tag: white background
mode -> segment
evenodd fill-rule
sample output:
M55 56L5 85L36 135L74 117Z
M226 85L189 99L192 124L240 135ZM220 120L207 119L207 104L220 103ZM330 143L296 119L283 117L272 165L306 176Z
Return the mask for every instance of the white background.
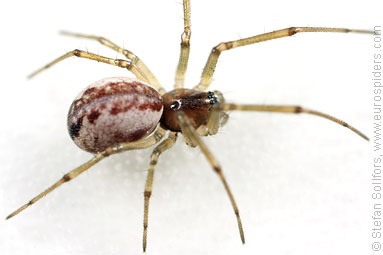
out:
M218 135L204 139L219 160L239 206L247 242L245 246L241 244L233 211L222 185L199 151L186 147L181 138L172 149L161 156L155 177L149 217L148 254L366 254L370 250L369 173L372 163L369 157L372 145L343 127L314 116L235 112L230 114L230 120ZM1 43L1 88L0 113L3 118L0 135L1 148L0 215L2 219L75 167L89 159L91 155L78 149L70 139L66 129L66 114L72 100L84 87L101 78L124 75L133 76L125 70L83 59L68 59L31 80L26 80L26 75L58 56L76 48L115 58L117 54L95 42L60 36L57 31L62 30L101 35L133 51L149 66L169 91L173 85L183 24L181 0L163 1L9 1L0 5ZM228 101L264 104L298 104L342 118L371 136L371 89L372 37L365 34L301 34L222 53L211 88L222 91ZM151 149L117 155L103 161L76 179L64 185L9 221L0 220L0 254L141 254L144 186ZM378 1L280 1L210 1L192 1L192 31L190 64L186 83L189 88L196 84L211 48L222 41L232 40L291 26L320 26L371 29L380 23L382 3Z

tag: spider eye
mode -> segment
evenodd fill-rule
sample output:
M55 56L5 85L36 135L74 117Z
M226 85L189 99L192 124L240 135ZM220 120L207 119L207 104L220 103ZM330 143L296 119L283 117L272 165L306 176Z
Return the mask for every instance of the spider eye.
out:
M214 104L218 102L218 99L214 93L215 92L209 91L207 92L208 96L208 99L210 99L209 102L209 104L213 105Z
M209 104L213 105L213 104L217 103L217 98L214 98L210 100L209 103Z
M180 103L177 101L176 101L170 105L170 109L172 110L176 110L180 108Z

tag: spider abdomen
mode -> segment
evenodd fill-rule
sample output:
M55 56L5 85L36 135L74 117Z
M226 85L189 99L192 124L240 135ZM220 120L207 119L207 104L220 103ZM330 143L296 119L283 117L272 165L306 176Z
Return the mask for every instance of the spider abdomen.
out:
M69 110L67 122L69 134L78 147L86 151L96 153L103 151L108 147L123 142L134 142L150 134L156 127L161 117L163 109L162 99L159 93L148 85L137 79L124 77L114 77L100 80L94 83L81 92L72 104Z

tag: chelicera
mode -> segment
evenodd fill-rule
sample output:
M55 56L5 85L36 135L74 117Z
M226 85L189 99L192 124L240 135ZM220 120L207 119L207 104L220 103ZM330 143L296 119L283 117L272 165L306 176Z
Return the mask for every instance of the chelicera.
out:
M200 83L191 89L184 88L184 80L189 58L191 33L190 26L190 0L183 0L184 20L184 31L181 37L180 56L176 73L174 90L166 92L160 83L144 62L129 50L121 48L109 40L101 37L67 32L62 32L67 35L95 40L125 56L127 60L110 58L79 50L70 51L31 74L30 77L71 56L89 59L128 69L134 74L136 78L119 77L107 78L94 83L82 91L72 104L68 114L68 129L71 139L82 149L94 154L93 158L66 174L54 184L8 216L7 220L16 215L64 183L73 179L103 159L114 154L130 150L144 149L159 143L154 149L150 157L149 169L145 185L144 200L144 214L143 251L146 251L147 241L149 201L151 196L155 167L161 154L172 147L180 133L188 145L192 147L198 147L222 182L233 207L242 243L245 243L245 237L238 208L233 195L225 178L220 165L203 141L202 136L215 135L228 119L227 111L255 111L289 113L297 114L302 113L315 115L330 120L347 128L367 140L365 135L345 122L326 114L299 106L281 105L264 105L227 103L220 91L207 91L212 81L217 62L221 53L227 50L269 40L291 36L297 33L310 32L371 33L373 31L338 28L308 27L292 27L233 41L220 43L212 49L202 73Z

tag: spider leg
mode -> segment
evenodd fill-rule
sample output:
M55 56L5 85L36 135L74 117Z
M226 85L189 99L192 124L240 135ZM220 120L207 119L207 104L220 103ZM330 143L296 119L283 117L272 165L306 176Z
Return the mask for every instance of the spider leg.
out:
M149 202L152 191L152 188L155 169L155 167L162 152L166 151L167 150L172 147L175 142L177 138L177 133L173 132L171 132L168 137L159 144L153 151L150 158L150 164L145 186L144 199L144 222L143 227L144 225L143 238L143 252L147 251L146 250L147 244L147 234L148 222Z
M289 113L293 113L297 114L300 113L305 113L315 115L327 119L345 127L349 129L360 136L368 141L370 139L360 131L345 122L330 115L321 112L308 109L300 106L278 105L241 105L228 103L223 106L222 110L225 111L235 110L240 111L253 111L270 112Z
M66 174L60 179L55 183L47 189L35 197L27 203L9 215L6 219L9 219L35 203L43 197L60 186L64 183L69 181L75 178L82 173L103 159L113 154L114 154L129 150L143 149L151 146L155 144L160 141L166 132L163 128L159 128L154 134L149 137L143 139L136 142L130 143L121 143L117 145L108 148L104 151L97 154L90 160Z
M84 58L97 61L127 69L137 76L137 78L141 80L149 83L147 77L143 76L139 69L138 70L137 66L134 66L130 60L128 61L120 59L114 59L102 56L92 53L76 49L74 50L69 52L55 59L49 63L34 72L27 77L31 78L44 70L48 69L49 68L57 63L62 61L70 57L75 56L80 58Z
M221 167L213 155L197 133L190 121L184 112L178 110L177 115L177 119L182 130L182 134L192 140L200 149L213 169L218 175L222 182L231 202L236 217L241 239L241 240L244 245L245 241L244 233L240 216L238 208L233 195L226 180L222 171Z
M183 0L184 18L184 31L182 35L181 36L181 48L179 60L176 73L175 83L175 87L176 89L185 87L184 86L184 81L187 68L190 50L190 43L191 31L190 26L191 28L190 19L190 0Z
M161 95L166 92L155 76L139 57L132 52L119 46L107 39L99 36L89 35L79 33L75 33L66 31L61 31L61 34L68 36L71 36L80 38L84 38L98 41L98 42L107 47L123 55L130 60L132 65L135 66L140 73L140 77L145 77L148 83L152 85Z
M306 32L329 32L352 33L368 33L373 34L373 31L365 30L360 30L340 28L311 27L291 27L275 31L254 36L246 38L233 41L223 42L219 44L212 49L202 73L200 82L194 89L202 91L206 90L210 85L212 81L215 69L221 52L235 48L248 45L270 40L285 37L291 36L297 33Z

